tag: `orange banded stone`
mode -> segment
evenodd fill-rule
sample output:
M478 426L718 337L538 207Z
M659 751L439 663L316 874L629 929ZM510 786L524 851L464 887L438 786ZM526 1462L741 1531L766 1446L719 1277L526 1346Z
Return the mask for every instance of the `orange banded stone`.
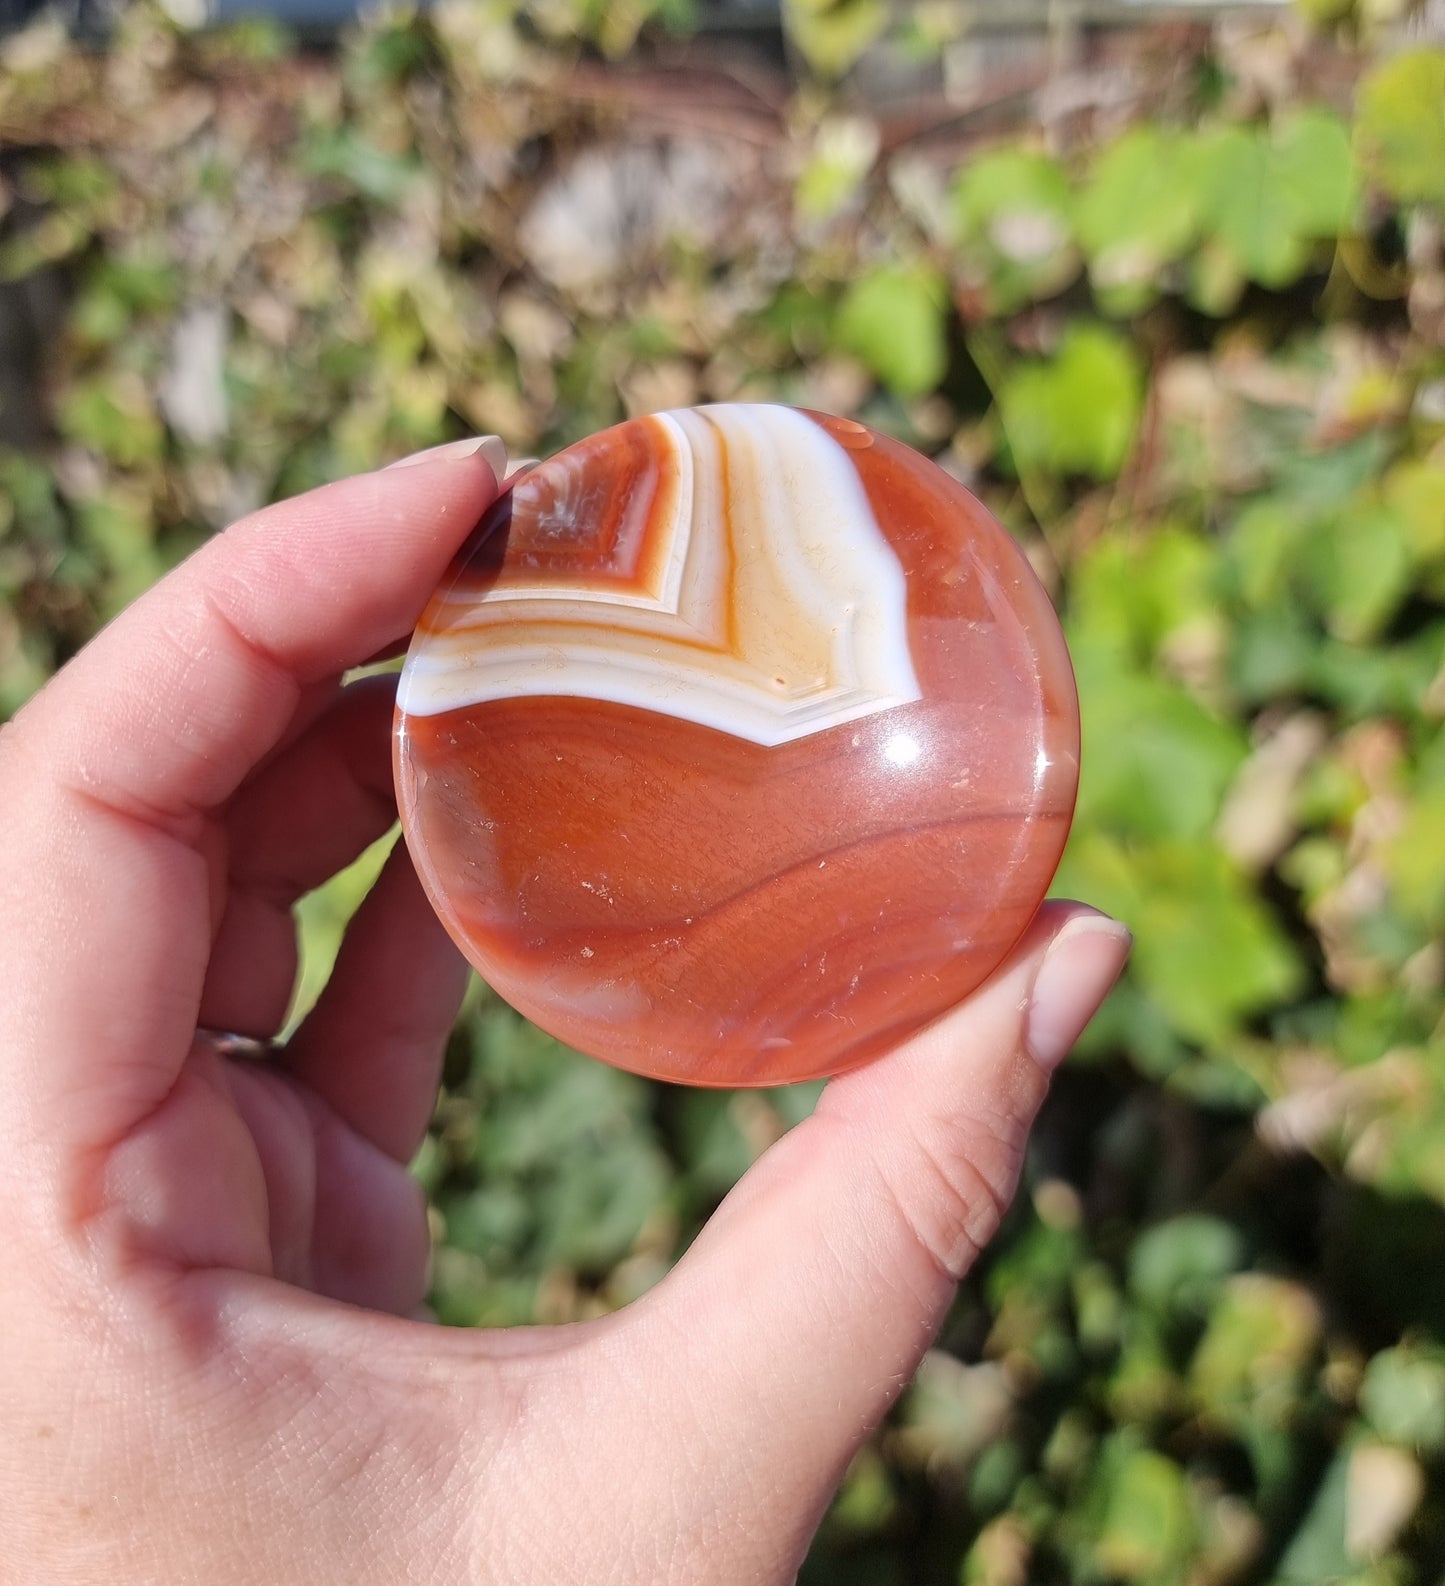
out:
M913 450L850 421L771 405L728 404L634 419L569 448L518 479L487 513L421 618L399 686L394 759L403 827L425 888L448 930L483 977L520 1011L569 1045L630 1070L690 1084L767 1085L833 1074L872 1057L940 1015L985 979L1024 931L1049 887L1067 835L1077 783L1079 720L1072 670L1052 607L1016 544L962 486Z

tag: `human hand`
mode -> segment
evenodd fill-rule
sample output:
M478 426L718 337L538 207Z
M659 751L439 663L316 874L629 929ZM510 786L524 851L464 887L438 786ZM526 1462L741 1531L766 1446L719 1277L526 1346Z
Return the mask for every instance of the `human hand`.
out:
M341 674L404 637L460 542L496 493L493 442L333 485L255 515L217 538L115 621L0 734L0 1213L12 1236L0 1328L0 1579L25 1586L456 1582L669 1586L790 1581L848 1460L910 1377L964 1273L1012 1197L1028 1129L1059 1061L1121 969L1128 933L1078 905L1048 906L1008 963L963 1006L896 1052L829 1085L815 1113L755 1165L667 1280L616 1317L565 1328L460 1333L406 1319L423 1298L428 1246L422 1196L406 1170L435 1102L441 1051L466 978L400 846L350 928L329 987L282 1054L266 1065L222 1057L198 1026L271 1037L284 1019L297 965L290 905L392 824L389 679L341 687Z

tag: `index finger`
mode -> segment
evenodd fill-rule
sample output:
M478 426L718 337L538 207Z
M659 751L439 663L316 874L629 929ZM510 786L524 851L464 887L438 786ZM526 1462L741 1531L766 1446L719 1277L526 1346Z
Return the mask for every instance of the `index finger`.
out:
M156 1106L173 1085L193 1034L209 944L209 818L284 733L304 688L363 660L409 629L446 565L497 492L496 474L479 452L339 482L257 513L217 537L114 621L6 729L0 748L0 807L7 810L7 838L0 861L0 1077L9 1101L0 1126L22 1143L84 1149L112 1141Z

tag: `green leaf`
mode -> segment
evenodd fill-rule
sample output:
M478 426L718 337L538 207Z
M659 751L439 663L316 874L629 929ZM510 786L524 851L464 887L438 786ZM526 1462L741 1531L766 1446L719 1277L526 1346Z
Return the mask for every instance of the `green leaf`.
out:
M757 1153L740 1126L738 1100L732 1093L712 1090L687 1090L680 1093L677 1105L676 1127L681 1154L692 1182L709 1197L725 1194L751 1165Z
M1408 531L1400 516L1385 506L1353 504L1326 523L1306 541L1302 573L1306 585L1331 632L1348 642L1362 642L1378 637L1412 588L1413 570Z
M1225 565L1239 599L1253 608L1272 606L1284 598L1294 573L1299 545L1308 531L1308 522L1286 498L1271 494L1249 501L1240 511L1226 543Z
M1351 1562L1346 1546L1346 1513L1350 1451L1344 1447L1336 1456L1328 1468L1277 1569L1277 1580L1307 1586L1318 1586L1322 1582L1339 1581L1349 1573Z
M1270 179L1286 215L1297 232L1310 239L1331 238L1352 228L1359 196L1357 175L1348 125L1334 113L1321 107L1307 107L1292 112L1274 128L1270 152Z
M1136 935L1131 972L1140 988L1159 1005L1177 1035L1208 1048L1222 1047L1236 1036L1242 1021L1285 1001L1300 989L1304 975L1297 953L1271 911L1222 852L1207 840L1124 843L1080 822L1058 874L1061 892L1084 898L1129 923Z
M1303 270L1309 251L1284 196L1284 184L1276 170L1267 134L1259 129L1229 124L1201 134L1196 146L1205 229L1245 277L1275 289L1291 283Z
M1196 237L1201 211L1199 186L1186 139L1176 133L1142 124L1129 130L1097 158L1080 195L1075 214L1078 235L1089 260L1090 273L1097 290L1135 289L1142 295L1129 300L1130 307L1144 306L1163 267L1184 254Z
M1101 1475L1107 1492L1096 1544L1097 1560L1111 1576L1121 1580L1156 1583L1171 1580L1189 1557L1196 1544L1196 1524L1187 1480L1179 1466L1162 1454L1149 1449L1118 1449L1106 1444Z
M128 468L158 461L164 449L165 433L150 392L140 380L124 371L108 376L104 374L72 384L62 397L58 417L63 434L86 446L121 468Z
M1304 513L1335 512L1345 498L1371 484L1381 474L1394 442L1389 432L1376 429L1340 445L1317 450L1303 435L1298 443L1279 447L1274 469L1280 488L1294 511Z
M883 1531L894 1517L899 1506L889 1466L874 1448L866 1446L853 1461L829 1511L829 1524L847 1531L850 1537Z
M1371 1359L1360 1390L1359 1405L1375 1430L1385 1439L1427 1453L1445 1452L1445 1357L1439 1349L1407 1345L1382 1351Z
M119 168L100 154L87 151L54 158L31 166L27 173L26 185L28 196L52 206L58 211L85 218L91 225L108 216L113 210L123 191Z
M824 78L840 77L853 66L886 29L890 14L886 0L784 0L783 15L785 30L813 71Z
M6 518L21 525L27 538L39 544L58 549L65 543L67 525L52 472L41 460L19 451L0 450L0 504L9 509Z
M30 226L0 243L0 281L16 281L62 261L81 251L91 241L92 233L79 216L52 210L44 213Z
M557 1262L589 1272L605 1272L628 1252L670 1184L670 1169L659 1151L633 1139L594 1154L575 1155L548 1181L536 1207L542 1236L539 1255L546 1264Z
M302 171L310 177L331 179L376 204L389 207L397 204L416 183L422 171L414 156L389 153L370 143L358 128L347 127L338 129L312 128L303 142L300 162Z
M999 221L1017 217L1034 217L1065 229L1072 202L1067 176L1059 163L1046 153L1022 147L1004 146L980 154L958 173L953 192L954 211L960 238L973 239L989 234Z
M292 1033L315 1004L332 972L346 927L376 880L397 838L394 830L365 849L361 855L322 886L305 895L295 907L299 948L299 971L286 1024L286 1034Z
M810 220L825 220L855 199L878 154L879 136L875 123L860 117L830 117L820 124L795 188L796 202L799 213Z
M1287 1427L1291 1422L1320 1341L1321 1319L1318 1305L1301 1285L1260 1273L1244 1273L1230 1279L1210 1313L1208 1323L1191 1362L1191 1381L1202 1412L1244 1427L1253 1421Z
M1203 1316L1208 1313L1226 1278L1245 1265L1246 1250L1242 1236L1233 1225L1219 1218L1200 1213L1177 1216L1142 1233L1136 1240L1129 1261L1129 1289L1134 1298L1159 1316Z
M1160 844L1141 861L1140 870L1147 879L1142 889L1139 929L1149 940L1137 957L1141 983L1160 997L1179 1032L1207 1044L1229 1040L1239 1021L1296 993L1303 981L1297 954L1270 911L1221 852L1209 845Z
M980 154L959 172L952 193L953 233L968 286L982 287L988 311L1002 315L1062 289L1077 272L1071 217L1072 200L1066 172L1049 155L1032 149L1006 146Z
M839 309L835 330L838 345L859 357L897 396L919 396L936 388L948 364L945 328L946 291L940 276L925 267L883 267L863 277L850 288Z
M1385 864L1397 904L1408 916L1435 931L1445 931L1445 787L1436 787L1420 794L1407 809L1402 827L1385 846Z
M1213 715L1180 687L1159 676L1122 674L1112 668L1098 668L1090 651L1081 648L1075 655L1085 739L1079 799L1079 819L1093 828L1144 837L1191 838L1207 832L1219 814L1224 795L1247 754L1247 742L1236 724Z
M778 344L767 348L767 357L781 361L790 357L813 358L825 349L831 332L832 309L824 296L801 282L789 281L781 285L772 299L757 315L755 323L764 337Z
M1432 529L1424 526L1434 505L1428 471L1401 476L1399 485L1381 501L1376 490L1362 485L1355 470L1361 453L1352 447L1296 459L1282 474L1282 489L1249 502L1238 515L1228 540L1225 567L1238 597L1248 606L1271 614L1279 637L1304 613L1316 614L1328 631L1350 644L1377 639L1415 587L1417 543L1429 544Z
M223 42L226 54L234 61L267 64L287 58L295 49L292 37L278 19L258 15L236 19L217 32L218 41Z
M446 1197L444 1208L447 1241L453 1247L474 1253L487 1261L496 1262L522 1253L534 1230L536 1217L531 1199L516 1183L500 1181L479 1188L464 1197Z
M1321 30L1348 20L1356 9L1357 0L1293 0L1294 8L1302 14L1313 28Z
M1083 651L1105 653L1124 666L1153 667L1162 646L1181 633L1216 624L1221 616L1215 591L1217 546L1184 524L1164 523L1132 538L1105 537L1088 547L1075 562L1070 583L1069 632L1071 646Z
M1108 1380L1108 1402L1114 1417L1125 1422L1148 1422L1175 1414L1188 1400L1154 1318L1136 1304L1129 1312L1126 1345Z
M1102 325L1076 324L1067 331L1054 359L1021 363L1008 374L998 394L1009 445L1020 473L1077 474L1104 480L1117 476L1133 444L1142 406L1143 376L1137 356L1130 342Z
M1365 166L1384 189L1400 201L1445 204L1445 49L1424 49L1401 54L1376 68L1359 89L1355 140Z
M1407 460L1394 467L1384 482L1383 493L1386 503L1400 515L1413 559L1432 575L1432 592L1439 593L1440 574L1445 571L1445 464Z
M555 1060L535 1076L531 1095L514 1097L512 1105L500 1106L485 1119L478 1141L478 1156L491 1171L511 1174L548 1173L563 1165L632 1134L634 1114L646 1103L646 1086L636 1077L580 1057L553 1043Z

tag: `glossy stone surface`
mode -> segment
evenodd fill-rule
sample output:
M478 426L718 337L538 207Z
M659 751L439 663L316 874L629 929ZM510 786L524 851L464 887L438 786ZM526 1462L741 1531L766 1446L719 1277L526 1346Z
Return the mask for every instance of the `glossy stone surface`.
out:
M1066 838L1077 783L1078 711L1071 667L1051 606L1017 546L966 490L916 452L850 421L765 405L724 405L635 419L570 447L518 480L485 517L422 617L397 696L396 771L404 831L433 904L465 954L503 998L566 1043L625 1068L691 1084L763 1085L835 1073L871 1057L941 1014L989 975L1026 927L1048 888Z

